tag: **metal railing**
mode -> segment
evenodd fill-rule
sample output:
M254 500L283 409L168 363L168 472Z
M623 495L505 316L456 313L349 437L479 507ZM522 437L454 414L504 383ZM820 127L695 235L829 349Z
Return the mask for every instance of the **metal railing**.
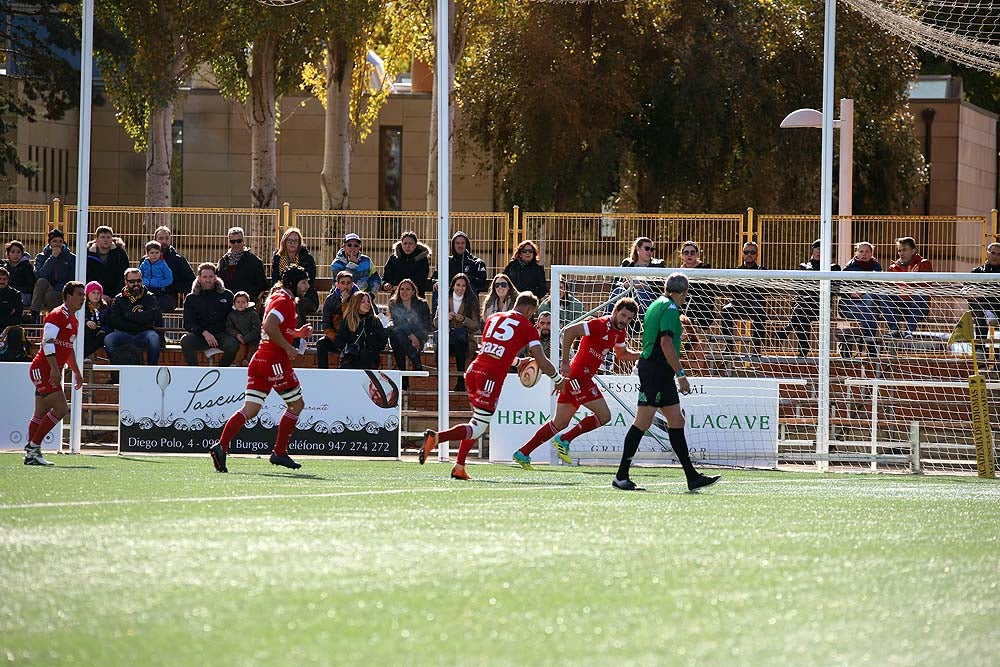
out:
M44 248L47 243L47 235L52 227L51 222L50 209L49 205L31 205L1 204L0 209L0 239L4 243L14 240L19 240L24 244L26 253L32 258ZM58 199L53 205L58 207Z

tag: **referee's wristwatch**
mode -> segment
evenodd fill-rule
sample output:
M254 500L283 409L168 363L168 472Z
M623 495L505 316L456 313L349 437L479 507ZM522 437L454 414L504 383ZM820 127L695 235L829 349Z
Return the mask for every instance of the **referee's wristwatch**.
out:
M679 378L683 378L687 376L683 368L681 368L675 372L675 377L679 379Z

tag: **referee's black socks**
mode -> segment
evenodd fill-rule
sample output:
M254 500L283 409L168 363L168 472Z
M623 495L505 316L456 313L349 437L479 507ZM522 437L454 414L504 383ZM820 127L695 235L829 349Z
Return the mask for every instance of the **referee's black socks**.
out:
M688 480L695 478L698 474L691 461L685 435L685 431L683 427L681 428L668 428L667 431L671 446L682 466ZM626 443L628 442L626 437Z
M625 437L622 457L616 477L619 481L629 479L629 471L632 459L638 450L644 431L633 425L630 428Z

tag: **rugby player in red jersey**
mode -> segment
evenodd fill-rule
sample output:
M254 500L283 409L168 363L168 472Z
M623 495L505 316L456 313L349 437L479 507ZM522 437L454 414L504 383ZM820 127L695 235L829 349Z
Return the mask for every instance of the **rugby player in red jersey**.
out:
M35 400L33 416L28 426L28 442L25 448L24 465L52 466L42 455L41 444L48 433L69 411L62 385L62 374L64 366L69 365L74 375L74 389L79 390L84 382L74 355L74 344L80 328L76 314L82 307L85 299L84 286L81 282L68 281L63 288L63 305L49 312L44 321L41 347L30 365L29 376L35 387Z
M529 319L538 307L537 297L530 292L521 292L517 297L513 310L493 314L485 320L482 339L478 354L465 373L465 380L470 402L473 407L473 417L469 423L456 426L439 433L432 430L425 431L425 442L419 454L419 463L423 464L430 453L441 442L461 440L456 463L451 472L451 478L469 480L465 465L466 458L476 440L486 433L496 408L502 387L512 363L519 351L526 347L538 363L540 370L552 379L557 390L562 388L563 378L546 356L541 346L538 332Z
M543 425L526 444L513 454L513 460L525 469L531 469L530 453L543 443L553 438L559 456L565 463L571 463L569 445L572 440L609 422L611 418L610 409L593 379L605 359L607 351L612 349L619 360L634 361L640 357L641 350L626 349L627 328L638 314L638 305L632 298L621 298L616 302L612 314L569 326L563 331L561 346L565 356L559 368L566 380L558 397L555 416ZM557 434L565 429L581 404L592 412L562 436ZM580 347L570 362L568 355L574 341L582 336Z
M310 324L296 329L297 315L295 297L305 295L310 286L309 276L305 269L297 265L290 265L281 276L281 288L273 291L268 300L262 322L262 341L249 364L245 401L241 409L234 413L225 424L219 442L209 449L217 472L227 472L226 457L231 441L247 422L258 414L271 390L277 391L286 404L286 410L279 422L274 448L269 460L271 464L297 469L302 466L287 455L288 443L304 405L301 387L290 360L302 352L292 343L297 339L307 339L313 333Z

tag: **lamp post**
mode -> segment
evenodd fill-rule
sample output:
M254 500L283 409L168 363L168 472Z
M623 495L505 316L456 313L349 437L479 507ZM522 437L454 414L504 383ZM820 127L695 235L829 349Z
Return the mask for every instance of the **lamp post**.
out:
M838 209L839 220L838 231L838 261L842 267L850 260L852 243L851 229L853 173L854 99L840 99L840 120L834 120L834 128L839 128L841 133L839 176ZM822 112L814 109L799 109L787 115L780 124L780 128L822 128Z

